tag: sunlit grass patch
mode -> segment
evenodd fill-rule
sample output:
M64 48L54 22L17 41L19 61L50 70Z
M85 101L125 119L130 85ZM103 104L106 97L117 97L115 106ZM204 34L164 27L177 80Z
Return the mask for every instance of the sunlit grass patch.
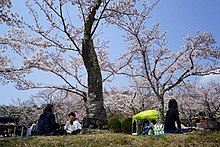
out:
M67 147L71 146L86 147L113 147L143 147L141 146L148 147L160 147L166 146L164 147L173 146L208 146L206 147L215 146L220 146L220 132L196 132L188 134L169 134L157 136L133 136L129 134L116 133L108 132L100 132L102 131L90 134L75 135L55 136L35 136L27 138L26 137L20 138L0 138L0 146L3 147Z

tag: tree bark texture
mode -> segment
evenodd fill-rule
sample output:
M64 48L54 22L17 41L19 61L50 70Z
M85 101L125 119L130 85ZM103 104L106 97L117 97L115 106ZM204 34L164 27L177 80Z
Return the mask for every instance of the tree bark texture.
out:
M159 113L158 118L159 123L163 123L164 121L164 101L163 97L158 97L158 109Z
M94 16L95 18L96 11L99 7L101 3L101 1L98 2L96 6L94 6L85 22L84 27L85 25L84 32L84 36L82 44L82 55L85 67L86 67L88 77L88 92L84 99L86 110L86 115L83 122L83 126L86 128L98 128L102 129L106 127L107 121L107 116L106 112L104 108L103 99L103 92L102 79L101 70L98 61L93 42L92 35L92 27L95 20Z
M103 126L101 126L106 124L107 118L106 112L104 108L103 101L102 84L102 80L101 71L98 62L96 54L94 48L93 43L91 39L87 39L85 38L83 42L83 57L84 63L86 67L88 75L88 92L84 99L86 110L86 116L84 119L84 127L87 128L103 128Z

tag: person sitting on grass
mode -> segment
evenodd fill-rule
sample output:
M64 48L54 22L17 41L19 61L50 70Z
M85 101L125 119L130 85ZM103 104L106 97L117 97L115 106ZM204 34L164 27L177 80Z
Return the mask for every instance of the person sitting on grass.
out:
M67 121L64 127L64 128L68 134L76 134L80 133L81 129L82 131L82 126L76 119L76 114L74 112L70 112L68 116L69 116L69 121Z
M53 104L47 104L43 111L43 112L40 116L38 120L37 133L37 135L57 135L56 131L59 127L59 125L55 120L55 116L53 112L54 112L54 108Z
M181 125L179 116L178 107L177 101L174 99L170 99L170 100L168 104L168 108L169 108L166 114L166 116L164 130L165 133L181 133ZM176 128L175 123L176 121L178 129Z
M154 127L156 123L156 120L154 119L152 119L150 123L148 120L146 120L144 121L143 126L143 130L141 134L142 135L154 135Z
M143 130L141 134L142 135L148 135L148 131L150 126L149 125L149 121L148 120L144 120L143 125Z
M37 121L34 121L30 128L27 129L27 136L32 136L37 134Z

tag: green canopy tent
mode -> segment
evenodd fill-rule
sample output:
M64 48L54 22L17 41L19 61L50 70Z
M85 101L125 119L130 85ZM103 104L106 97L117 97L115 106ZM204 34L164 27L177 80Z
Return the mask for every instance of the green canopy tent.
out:
M135 119L141 120L146 119L150 120L153 119L158 119L158 111L156 110L145 110L147 111L143 111L138 113L133 116L132 117L132 123L133 123Z
M158 111L156 110L145 110L147 111L143 111L138 113L133 116L132 117L132 134L135 135L139 134L139 130L138 132L139 128L138 121L143 120L147 120L145 119L150 120L154 119L157 120L158 118Z

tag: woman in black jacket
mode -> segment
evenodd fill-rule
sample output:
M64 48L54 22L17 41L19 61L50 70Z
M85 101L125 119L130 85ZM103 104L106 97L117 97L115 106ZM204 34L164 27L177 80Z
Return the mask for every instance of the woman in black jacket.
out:
M54 106L51 104L47 104L43 111L43 112L40 116L38 120L37 133L39 135L54 135L55 132L58 127L56 122L55 120L55 116L53 112L54 110Z
M170 99L169 103L168 104L168 108L169 108L166 114L166 116L164 130L165 133L175 133L179 132L180 129L181 131L181 125L179 117L178 107L177 102L175 99ZM176 121L178 129L176 128L175 123Z

